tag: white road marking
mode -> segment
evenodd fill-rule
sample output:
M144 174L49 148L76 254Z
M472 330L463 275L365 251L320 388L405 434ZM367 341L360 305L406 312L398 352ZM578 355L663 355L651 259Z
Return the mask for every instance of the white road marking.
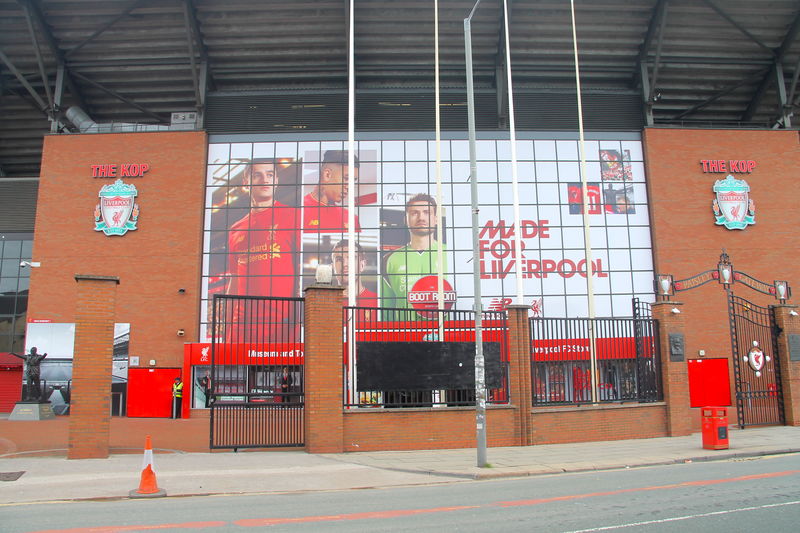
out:
M800 501L787 502L771 504L766 504L761 506L749 507L720 511L691 515L663 519L600 527L573 531L567 533L585 533L635 527L654 524L671 522L726 514L764 509L792 505L799 505Z

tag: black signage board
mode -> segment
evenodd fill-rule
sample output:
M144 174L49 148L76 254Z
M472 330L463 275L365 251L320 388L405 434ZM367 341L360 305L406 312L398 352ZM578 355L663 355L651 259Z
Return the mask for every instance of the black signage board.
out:
M392 390L474 389L474 370L475 344L468 342L362 342L357 344L357 387L359 391ZM500 343L484 342L485 380L487 388L498 388L502 386L502 367L500 357Z

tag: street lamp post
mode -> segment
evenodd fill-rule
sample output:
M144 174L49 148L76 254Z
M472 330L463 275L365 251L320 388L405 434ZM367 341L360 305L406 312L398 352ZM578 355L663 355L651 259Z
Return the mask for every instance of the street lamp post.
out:
M472 221L474 297L475 325L475 380L476 414L477 467L487 467L486 410L485 364L484 359L482 337L482 311L480 277L479 224L479 217L477 181L476 144L474 96L472 61L471 32L471 19L481 1L477 0L469 16L464 19L465 51L469 142Z

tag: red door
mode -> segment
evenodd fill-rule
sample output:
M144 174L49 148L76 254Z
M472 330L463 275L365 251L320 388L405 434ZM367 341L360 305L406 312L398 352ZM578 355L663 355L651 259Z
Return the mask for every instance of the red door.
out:
M21 400L23 373L21 365L15 368L0 366L0 413L11 413L16 403Z
M127 417L155 417L170 418L172 414L172 385L175 377L181 377L181 370L176 368L130 368L128 374Z

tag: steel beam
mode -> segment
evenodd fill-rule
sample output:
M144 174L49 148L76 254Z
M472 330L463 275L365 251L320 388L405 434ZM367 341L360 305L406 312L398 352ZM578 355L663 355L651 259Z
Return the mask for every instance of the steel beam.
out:
M763 76L763 73L759 72L759 73L735 84L721 91L701 102L684 111L679 114L674 116L672 120L678 120L699 110L722 97L734 91L742 86L755 81Z
M653 70L653 76L650 82L650 88L647 100L651 106L654 102L654 97L659 73L662 47L667 17L666 2L664 2L664 7L660 15L659 29L658 34L658 40L656 44L656 52Z
M196 61L195 38L191 21L195 16L191 11L192 7L189 0L184 0L183 4L184 22L187 38L188 53L192 76L193 87L195 96L195 107L198 112L202 110L204 103L201 97L199 83L199 74Z
M45 69L40 47L33 24L33 16L31 10L30 4L26 2L23 5L23 9L29 33L30 34L40 74L50 108L52 111L54 108L54 102L52 92L49 85L49 80Z
M761 47L768 51L774 55L775 51L742 26L731 17L711 0L702 0L723 18L751 40Z
M211 69L210 61L208 53L208 49L203 39L203 35L200 30L197 15L197 11L194 5L194 0L184 0L188 6L190 15L189 20L200 57L200 62L206 64L206 70L207 82L211 87L212 91L216 89L216 84ZM205 89L201 86L201 96L205 93Z
M161 122L165 122L163 117L151 111L130 99L111 89L106 87L99 83L77 72L72 72L72 75L78 78L117 99L133 107L147 115Z
M773 51L774 59L771 70L766 73L747 108L742 116L742 121L747 121L751 120L774 78L777 74L776 65L782 65L784 59L788 51L796 39L800 29L800 11L796 16L785 35L781 45L778 49Z
M800 58L795 65L789 91L787 99L791 106L796 106L797 102L795 101L795 97L798 84L798 80L800 77Z
M88 37L67 51L63 56L67 58L82 48L111 27L119 21L125 18L134 10L147 1L148 0L134 0L121 13L109 21L103 24Z
M56 59L58 63L66 66L65 57L48 27L37 3L26 0L17 0L22 3L24 2L31 14L38 24L41 33L51 53ZM65 81L69 90L73 97L80 107L87 110L86 103L81 94L70 73L68 67L65 72Z
M778 95L778 119L776 122L775 127L791 128L791 106L788 105L787 98L786 88L782 63L776 62L774 70L776 75L776 83Z
M33 88L27 80L18 69L17 69L4 52L0 51L0 59L12 73L34 99L38 105L40 110L50 117L49 111L49 107L47 104Z

